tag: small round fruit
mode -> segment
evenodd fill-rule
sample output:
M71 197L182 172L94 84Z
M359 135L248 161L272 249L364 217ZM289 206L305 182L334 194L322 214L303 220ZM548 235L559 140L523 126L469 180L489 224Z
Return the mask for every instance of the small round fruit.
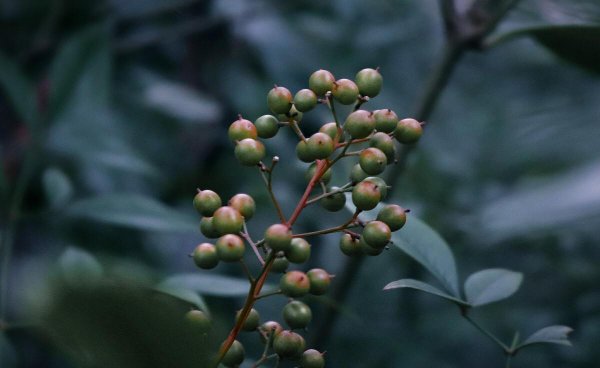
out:
M312 312L309 306L304 303L300 301L290 301L283 309L283 317L285 321L291 329L301 329L306 328L312 319Z
M307 141L307 148L309 152L309 155L317 159L323 159L329 157L333 153L334 149L334 145L333 141L330 136L324 133L318 132L310 137Z
M420 138L423 132L422 126L417 120L408 118L399 121L394 132L394 137L401 143L407 144L411 144L417 142Z
M273 251L286 251L290 247L292 239L292 233L288 226L281 224L272 224L265 232L264 237L266 245L270 247Z
M307 349L302 355L300 362L300 368L324 368L325 364L323 354L318 351L314 349Z
M284 114L290 111L292 104L292 93L286 88L277 86L270 90L267 96L267 103L269 108L273 113L278 114Z
M302 141L299 141L296 147L296 154L298 158L299 159L304 162L309 163L315 161L315 157L311 154L313 153L308 147L308 140L304 141L305 140L300 140Z
M373 135L369 141L370 147L376 148L381 150L385 155L387 159L387 163L390 164L394 162L395 158L395 148L393 139L387 134L382 132L378 132Z
M241 164L247 166L255 166L264 158L266 153L264 145L259 141L251 138L247 138L238 142L235 148L234 152L236 157Z
M275 116L271 115L263 115L256 120L254 125L255 125L258 137L267 139L274 137L277 133L279 129L279 121Z
M306 112L312 109L316 106L317 102L317 95L312 90L308 89L302 89L295 94L293 101L294 105L298 111L302 112Z
M335 212L339 211L344 208L346 201L346 195L342 192L338 192L323 198L319 201L322 207L328 211ZM334 186L329 190L334 191L340 189Z
M333 86L332 93L334 98L339 102L344 105L349 105L355 103L357 99L359 94L359 90L357 85L352 81L348 79L340 79L335 82Z
M231 234L226 234L218 239L215 244L217 252L219 259L225 262L236 262L242 259L244 254L245 249L245 245L243 241L239 236Z
M319 96L322 96L333 89L335 78L332 73L326 70L320 69L322 70L315 71L309 78L309 88Z
M192 310L186 313L185 317L189 324L195 328L203 332L207 332L211 326L211 322L209 317L203 311L197 310Z
M340 240L339 247L342 252L343 253L348 256L352 256L360 254L361 250L358 239L354 238L349 234L343 234Z
M371 176L366 178L362 181L369 181L375 184L378 188L381 194L381 200L383 200L387 197L388 189L387 184L384 179L381 178L376 176Z
M389 243L391 236L391 231L387 224L381 221L376 220L368 223L365 227L363 231L362 236L369 245L374 248L383 248Z
M398 123L399 119L395 112L390 109L383 109L374 111L374 116L376 124L375 127L379 132L391 133L395 130Z
M383 252L383 248L375 248L373 247L365 241L363 237L362 236L359 242L360 249L362 253L371 256L376 256L382 253Z
M253 308L252 308L249 313L246 319L242 325L242 330L247 331L252 331L256 330L259 326L260 322L260 316L257 310ZM241 312L241 310L240 310L236 312L235 323L237 323L239 319Z
M324 124L319 130L319 132L327 134L333 141L336 137L338 132L337 125L335 122L331 122ZM340 136L340 140L342 139Z
M364 110L357 110L348 115L345 121L344 128L351 136L354 139L358 139L367 137L371 134L375 127L375 120L372 112Z
M316 163L312 163L307 170L305 176L305 181L310 182L315 174L316 170ZM330 168L321 176L320 181L324 183L325 184L329 183L330 180L332 175L331 168Z
M315 268L310 270L306 273L310 281L310 293L314 295L322 295L326 293L330 285L331 281L331 275L326 271L319 268Z
M383 80L381 75L377 69L366 68L361 70L356 74L355 79L356 84L358 87L361 95L370 97L374 97L378 95L382 87Z
M381 199L381 192L377 185L369 181L362 181L354 186L352 193L352 200L355 206L360 210L366 211L375 208Z
M278 322L274 321L268 321L264 323L258 328L258 329L260 333L261 341L266 344L269 339L271 334L275 334L273 335L276 336L283 331L282 327Z
M208 243L200 243L194 250L192 254L193 259L195 264L200 268L205 269L212 269L218 265L219 259L215 245Z
M213 239L218 238L221 234L214 228L213 221L213 217L203 217L200 223L200 227L201 233L207 237Z
M277 257L274 261L272 266L271 268L271 272L278 273L282 273L286 272L286 271L289 266L289 260L285 257Z
M387 158L384 152L377 148L370 147L361 151L359 158L359 163L364 172L371 175L376 175L381 173L384 171L387 164Z
M253 216L255 212L256 207L255 202L253 198L247 194L241 193L235 195L229 200L228 205L233 208L237 210L243 216L246 221L250 220Z
M383 207L380 211L377 216L377 220L383 222L388 225L388 226L392 232L396 231L400 229L405 225L407 216L406 217L406 212L400 205L391 204Z
M300 335L294 332L288 330L284 330L277 335L276 334L273 344L274 351L281 357L286 358L293 358L297 357L301 355L305 347L305 342L304 338Z
M243 224L243 218L239 211L233 207L227 206L223 206L216 210L212 218L212 224L215 231L220 234L238 234L242 230Z
M223 358L221 363L228 367L236 367L240 365L244 360L245 355L245 351L243 345L239 341L235 340Z
M288 249L285 252L285 256L290 262L298 264L306 262L310 258L311 250L311 246L305 239L301 238L293 238Z
M283 275L280 280L280 288L283 294L290 297L299 297L304 295L308 293L310 289L310 281L307 275L303 272L293 270L295 271L290 271Z
M201 215L206 216L212 216L215 211L222 205L222 201L218 194L211 190L204 190L198 191L193 200L193 204L196 209Z
M360 182L367 178L369 175L363 171L359 164L357 162L352 168L350 174L350 180L354 183Z
M251 121L244 119L240 116L238 120L234 121L229 127L228 132L228 136L230 140L234 142L239 141L248 138L257 139L257 129Z

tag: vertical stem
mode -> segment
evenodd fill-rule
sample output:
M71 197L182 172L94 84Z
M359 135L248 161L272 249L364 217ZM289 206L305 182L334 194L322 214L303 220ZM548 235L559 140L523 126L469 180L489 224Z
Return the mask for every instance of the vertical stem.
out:
M512 355L508 354L507 353L505 368L510 368L511 366Z

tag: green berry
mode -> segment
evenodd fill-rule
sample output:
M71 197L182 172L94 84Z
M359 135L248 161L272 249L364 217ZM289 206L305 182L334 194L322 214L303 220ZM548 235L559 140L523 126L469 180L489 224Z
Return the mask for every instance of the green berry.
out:
M336 137L338 132L337 125L335 122L331 122L324 124L319 130L319 132L327 134L333 141ZM340 136L340 140L342 139Z
M298 158L299 159L304 162L309 163L315 161L315 157L312 154L314 153L308 147L308 140L304 141L305 140L300 140L296 146L296 154Z
M307 148L309 152L310 156L315 157L315 159L324 159L328 157L333 153L334 149L334 145L333 141L330 136L324 133L318 132L310 137L307 141Z
M200 223L200 227L201 233L207 237L212 239L217 238L221 235L214 227L213 222L213 217L203 217Z
M234 142L236 141L240 141L247 138L256 139L257 137L257 130L255 126L251 121L244 119L240 116L238 120L234 121L229 127L228 132L229 139Z
M278 322L274 321L268 321L264 323L258 328L258 329L260 333L261 340L263 343L267 343L271 334L275 334L273 335L276 336L283 331L282 327Z
M253 308L252 308L249 313L246 319L242 325L242 330L247 331L252 331L256 330L259 326L260 322L260 316L258 312ZM241 314L241 310L240 310L236 312L235 322L236 324L239 320L240 314Z
M364 240L364 237L360 237L362 238L359 241L359 246L362 253L366 255L372 256L376 256L382 253L383 249L384 248L375 248L373 247Z
M236 367L240 365L244 360L245 355L245 351L243 345L239 341L235 340L223 358L221 363L228 367Z
M349 234L343 234L340 240L339 247L342 252L343 253L348 256L353 256L359 254L361 251L358 239L354 238Z
M417 120L408 118L410 119L404 119L399 121L394 132L394 137L401 143L407 144L411 144L417 142L420 138L423 132L422 126Z
M309 88L319 96L325 95L328 91L332 91L334 85L335 79L332 73L326 70L322 70L315 71L309 78Z
M315 174L316 170L316 163L312 163L307 170L305 176L305 181L310 182ZM324 183L325 184L329 183L330 180L332 175L331 168L330 168L321 176L320 181Z
M285 321L291 329L301 329L306 328L312 319L312 312L309 306L304 303L300 301L290 301L283 309L283 317Z
M291 231L287 225L281 224L272 224L265 232L264 238L266 245L275 251L286 251L290 247L292 239L292 235Z
M381 194L381 200L383 200L387 197L388 189L387 184L384 179L375 176L371 176L366 178L362 181L369 181L371 182L377 186Z
M245 245L243 241L239 236L231 234L226 234L218 239L215 245L217 250L218 258L224 262L236 262L242 259L244 254L245 249Z
M192 254L193 259L195 264L200 268L205 269L211 269L217 266L219 259L215 245L208 243L200 243L194 250Z
M349 105L355 103L357 99L359 94L359 90L357 85L352 81L348 79L340 79L335 82L333 86L332 93L334 98L339 102L344 105Z
M310 258L311 250L311 246L305 239L301 238L293 238L288 249L285 251L285 255L288 260L293 263L300 264L306 262Z
M355 79L356 84L358 87L361 95L370 97L374 97L378 95L382 87L383 80L381 75L377 69L366 68L361 70L356 74Z
M396 231L402 228L406 222L406 212L403 208L399 206L394 204L390 204L383 207L377 216L377 220L383 222L387 224L391 231Z
M273 113L278 114L284 114L289 112L292 105L292 94L287 88L283 87L276 86L270 90L267 96L267 103L269 108Z
M233 208L237 210L244 217L245 221L250 220L253 216L255 212L256 207L255 202L253 198L247 194L239 193L234 196L229 200L228 205Z
M369 146L375 148L380 149L385 155L387 159L387 163L390 164L394 162L395 158L395 148L393 139L387 134L382 132L378 132L373 135L369 141Z
M293 270L295 271L290 271L283 275L280 280L280 288L283 294L290 297L299 297L304 295L308 293L310 289L310 281L307 275L303 272Z
M189 324L195 328L203 332L210 330L211 324L210 318L203 311L197 310L192 310L186 313L185 317Z
M324 270L319 268L315 268L308 271L306 274L308 276L310 283L310 293L314 295L322 295L326 293L330 285L331 281L331 276Z
M235 148L234 152L236 157L241 164L248 166L255 166L264 158L265 154L265 148L263 144L259 141L254 139L247 138L238 142Z
M289 266L289 260L285 257L277 257L274 261L272 267L271 266L271 271L275 273L282 273L286 272L286 271Z
M220 234L238 234L242 230L243 224L243 218L239 211L232 207L228 206L223 206L216 210L212 218L212 224L215 231Z
M374 116L376 124L375 128L380 132L390 133L394 131L398 123L399 119L395 112L389 109L384 109L382 110L378 110L374 111Z
M375 208L381 199L381 192L377 185L369 181L362 181L354 186L352 193L352 200L355 206L359 209L365 211Z
M362 181L369 176L368 174L364 172L360 166L361 165L357 163L352 167L350 175L350 178L353 183L356 183Z
M339 211L344 208L346 201L346 195L342 192L338 192L323 198L319 201L322 207L328 211L335 212ZM334 186L330 188L330 191L334 191L340 188Z
M345 121L344 128L351 136L354 139L358 139L367 137L371 134L375 127L375 120L372 112L364 110L357 110L348 115Z
M255 125L258 137L263 138L270 138L274 137L277 133L279 129L279 120L275 116L271 115L264 115L255 120Z
M363 150L362 151L359 156L359 163L364 172L371 175L376 175L381 173L384 171L387 164L387 160L386 156L384 152L377 148L370 147Z
M193 200L193 204L196 209L201 215L206 216L212 216L215 211L222 205L222 201L218 194L213 191L209 190L198 191Z
M323 354L318 351L314 349L307 349L302 355L300 362L300 368L324 368L325 364Z
M295 94L293 101L294 105L298 111L302 112L306 112L312 109L316 106L317 102L317 95L312 90L308 89L302 89Z
M374 248L382 248L386 246L389 242L391 237L391 231L387 224L381 221L370 221L365 227L363 231L362 236L369 245Z
M299 123L302 119L303 115L303 113L297 110L295 106L292 105L292 106L288 113L282 114L278 114L277 117L280 121L285 122L289 122L290 120L294 120Z
M293 358L297 357L301 355L305 347L305 342L304 338L300 335L294 332L288 330L284 330L277 335L276 334L273 344L274 351L282 358Z

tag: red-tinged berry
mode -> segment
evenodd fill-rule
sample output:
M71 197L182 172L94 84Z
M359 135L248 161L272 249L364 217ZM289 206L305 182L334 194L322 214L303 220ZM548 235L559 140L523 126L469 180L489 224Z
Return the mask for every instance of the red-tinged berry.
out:
M255 125L258 137L267 139L274 137L277 133L279 129L279 120L275 116L271 115L263 115L256 120L254 125Z
M381 200L383 200L387 197L388 189L387 182L386 184L385 180L379 177L373 176L371 176L366 178L362 181L369 181L375 184L379 190L381 194Z
M303 272L293 270L295 271L290 271L283 275L280 280L280 288L283 294L290 297L299 297L304 295L308 293L310 289L310 281L307 275Z
M214 229L217 233L222 235L227 234L238 234L242 230L243 224L243 218L239 211L232 207L228 206L223 206L216 210L212 218L212 224Z
M333 153L334 149L334 145L333 141L330 136L324 133L318 132L310 137L307 141L307 148L309 152L309 155L317 159L323 159L329 157Z
M300 360L300 368L325 368L325 363L324 359L323 354L318 351L314 349L309 349L304 352Z
M257 137L257 130L255 126L251 121L244 119L240 116L238 120L234 121L229 127L228 132L228 136L231 141L240 141L247 138L256 139Z
M387 134L382 132L377 132L370 138L369 142L369 146L375 148L379 149L385 154L388 164L394 163L395 157L395 148L393 139Z
M282 327L278 322L274 321L268 321L264 323L263 323L258 329L260 333L261 341L264 344L268 342L270 338L271 335L276 336L283 331Z
M285 251L285 255L288 260L293 263L300 264L306 262L310 258L311 250L311 246L305 239L301 238L293 238L288 249Z
M358 86L360 94L364 96L373 97L377 96L381 90L383 81L382 77L378 70L369 68L366 68L361 70L356 74L355 79L356 85Z
M360 241L359 239L359 244L361 252L366 255L372 256L376 256L382 253L383 249L384 248L375 248L373 247L365 241L363 237L361 237Z
M319 96L325 95L328 91L332 91L335 80L335 78L332 73L326 70L320 69L322 70L315 71L309 78L309 88Z
M375 127L375 120L372 112L364 110L357 110L348 115L345 121L344 128L350 135L354 139L358 139L367 137L371 134Z
M359 89L357 85L352 81L348 79L338 79L333 85L332 93L334 98L339 102L344 105L348 105L352 104L356 102L359 94Z
M200 243L194 250L192 254L193 259L195 264L200 268L205 269L211 269L217 266L219 261L219 257L215 245L208 243Z
M300 301L291 301L282 309L283 317L288 326L292 329L301 329L306 328L312 319L312 312L309 306L304 303Z
M362 181L354 186L352 193L352 200L357 209L365 211L375 208L381 199L381 194L380 190L377 185L369 181Z
M350 180L354 183L360 182L367 178L369 175L363 171L359 164L357 162L352 168L350 174Z
M295 94L293 101L294 105L299 112L305 112L309 111L315 107L317 103L317 95L312 90L308 89L302 89Z
M253 216L255 212L256 207L255 202L253 198L247 194L239 193L234 196L229 200L228 205L233 208L237 210L244 217L245 221L250 220Z
M275 251L285 251L289 249L291 244L292 238L292 233L288 226L281 224L272 224L265 232L264 238L266 245Z
M327 196L323 198L319 201L322 207L328 211L335 212L339 211L345 207L346 201L346 195L342 192L338 192L331 195ZM334 186L330 188L330 191L335 191L340 188Z
M212 216L215 211L222 205L222 201L218 194L211 190L200 190L195 196L193 200L193 204L196 209L201 215L206 216Z
M270 90L267 96L267 103L269 108L273 113L278 114L284 114L289 112L292 105L292 93L286 88L277 86Z
M236 262L242 259L244 254L245 249L245 245L243 241L239 236L231 234L226 234L218 239L215 245L217 250L218 258L224 262Z
M394 131L399 121L397 114L393 110L387 109L378 110L374 111L374 116L376 124L375 127L377 131L381 132L390 133Z
M235 340L223 358L221 363L227 367L236 367L240 365L244 360L245 355L245 351L243 345L237 340Z
M338 132L337 124L334 122L330 122L325 124L319 129L319 132L327 134L333 140L335 140L336 136L337 136ZM342 138L344 137L340 137L340 141Z
M310 182L315 174L316 170L316 163L312 163L309 167L306 172L305 177L306 182ZM331 179L332 173L331 168L329 168L323 174L319 180L325 184L328 184Z
M406 211L400 205L391 204L383 207L380 211L377 216L377 220L381 221L387 224L391 231L396 231L400 229L405 225L407 216L406 215Z
M256 330L259 326L260 322L260 316L258 312L253 308L252 308L249 313L246 319L242 325L242 330L247 331L252 331ZM241 314L241 310L240 310L236 312L235 322L236 324L239 320Z
M207 237L208 238L213 239L218 238L221 234L214 228L213 221L213 217L203 217L200 223L200 227L201 233Z
M314 295L322 295L326 293L329 288L331 281L331 275L329 275L327 271L319 268L309 270L306 274L310 281L310 293Z
M247 166L255 166L264 158L266 153L264 145L260 141L249 138L247 138L238 142L235 148L234 152L236 157L241 164Z
M363 231L362 236L369 245L374 248L384 248L389 242L391 238L391 231L387 224L381 221L370 221L365 227Z
M394 137L401 143L407 144L411 144L417 142L422 135L423 131L421 124L417 120L408 118L399 121L394 132Z
M387 158L384 152L377 148L370 147L361 151L359 158L359 163L364 172L371 175L376 175L381 173L384 171L387 164Z
M360 254L361 250L358 239L353 237L349 234L343 234L340 240L339 247L342 252L343 253L348 256L352 256Z
M294 332L288 330L284 330L277 335L276 334L273 344L274 351L282 358L295 358L301 355L305 348L305 342L304 338L300 335Z

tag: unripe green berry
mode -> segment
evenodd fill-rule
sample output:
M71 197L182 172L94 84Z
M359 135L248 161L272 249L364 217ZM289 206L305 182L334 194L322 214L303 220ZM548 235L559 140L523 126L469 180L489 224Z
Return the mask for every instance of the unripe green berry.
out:
M302 355L300 362L300 368L324 368L325 364L323 354L318 351L314 349L307 349Z
M331 122L324 124L319 130L319 132L327 134L333 141L336 137L338 132L337 125L335 122ZM342 137L340 137L341 141Z
M267 139L274 137L277 133L279 129L279 120L275 116L271 115L264 115L255 120L255 125L257 132L258 137Z
M364 240L364 237L360 237L362 238L359 241L359 246L362 253L366 255L372 256L376 256L382 253L383 249L384 248L375 248L373 247Z
M346 201L346 195L342 192L338 192L323 198L319 201L322 207L328 211L335 212L339 211L344 208ZM339 188L334 186L330 188L331 192L339 189Z
M304 295L308 293L310 289L310 281L307 275L303 272L293 270L295 271L290 271L283 275L280 280L280 288L283 294L290 297L299 297Z
M357 85L352 81L348 79L340 79L335 82L333 86L332 93L334 98L339 102L344 105L349 105L355 103L357 99L359 94L359 90Z
M236 367L240 365L244 360L245 355L245 351L243 345L239 341L235 340L223 358L221 362L224 365L228 367Z
M326 133L317 132L310 137L307 141L307 147L311 156L317 159L323 159L328 157L334 152L334 147L333 140Z
M316 106L317 102L317 95L312 90L308 89L302 89L295 94L293 101L294 105L298 111L302 112L306 112L312 109Z
M362 181L369 181L375 184L378 188L381 194L381 200L383 200L387 197L388 189L387 184L383 178L375 176L371 176L366 178Z
M315 268L308 271L306 274L308 276L310 283L310 293L314 295L322 295L326 293L330 285L331 281L331 275L329 275L327 271L319 268Z
M247 138L238 142L235 148L234 152L236 157L241 164L248 166L255 166L264 158L266 153L264 145L260 141L249 138Z
M278 114L277 117L280 121L285 122L289 122L290 120L294 120L299 123L302 119L303 115L303 113L297 110L295 106L292 105L292 106L288 113L282 114Z
M371 175L376 175L381 173L384 171L387 164L387 159L384 153L380 149L371 147L362 150L359 156L359 163L363 171Z
M290 301L283 309L283 317L285 321L291 329L301 329L306 328L312 319L312 312L309 306L304 303L300 301Z
M200 223L200 229L202 234L209 238L213 239L218 238L221 234L214 228L213 221L213 217L203 217Z
M190 325L199 330L203 332L207 332L210 330L211 324L210 318L203 311L197 310L192 310L187 312L185 316L186 320Z
M401 143L407 144L411 144L417 142L420 138L423 132L422 126L417 120L408 118L399 121L394 132L394 137Z
M263 343L267 343L272 333L275 337L276 336L283 331L282 327L278 322L274 321L268 321L264 323L258 328L260 333L261 340Z
M382 87L383 80L381 75L378 70L369 68L365 68L358 72L355 77L355 80L358 87L361 95L370 97L374 97L378 95Z
M239 211L232 207L228 206L223 206L216 210L212 218L212 224L215 231L220 234L238 234L242 230L243 224L243 218Z
M200 268L205 269L211 269L217 266L219 259L215 245L208 243L200 243L194 250L192 254L193 259L195 264Z
M305 342L304 338L300 335L294 332L288 330L284 330L275 337L273 345L274 350L280 357L285 358L295 358L301 355L305 348Z
M239 236L232 234L226 234L218 239L215 244L217 252L219 259L225 262L236 262L242 259L244 254L245 249L245 245L243 241Z
M286 88L277 86L270 90L267 96L267 103L269 108L273 113L278 114L284 114L290 111L292 104L292 93Z
M275 273L282 273L286 272L286 271L289 266L289 260L285 257L277 257L274 261L272 267L271 266L271 271Z
M256 330L259 326L260 322L260 316L257 310L253 308L252 308L249 313L246 319L242 325L242 330L247 331L252 331ZM241 310L240 310L236 312L235 322L236 324L239 320L241 314Z
M311 246L305 239L301 238L293 238L288 249L285 251L285 255L288 260L293 263L300 264L306 262L310 258L311 250Z
M215 211L222 205L222 201L218 194L211 190L204 190L198 191L193 200L193 204L197 211L204 216L212 216Z
M406 211L400 206L394 204L390 204L383 207L377 216L377 220L381 221L387 224L391 231L396 231L402 228L406 222Z
M354 238L349 234L343 234L340 240L339 247L342 252L343 253L348 256L352 256L360 254L361 250L358 239Z
M305 176L305 181L310 182L315 174L316 170L316 163L312 163L307 170ZM331 168L330 168L321 176L320 181L324 183L325 184L329 183L330 180L332 175Z
M381 199L381 194L380 190L377 185L369 181L362 181L354 186L352 193L352 200L355 206L359 209L365 211L375 208Z
M291 244L292 239L292 235L291 231L287 225L281 224L273 224L265 231L265 235L264 237L266 245L275 251L284 251L288 250Z
M321 70L313 72L309 78L309 88L319 96L322 96L333 89L335 78L332 73L326 70Z
M388 164L394 163L395 159L395 148L393 139L387 134L382 132L378 132L373 135L369 141L370 147L376 148L381 150L385 154Z
M233 208L237 210L244 217L245 221L250 220L253 216L255 212L256 207L255 202L253 198L247 194L239 193L234 196L229 200L228 205Z
M367 137L371 134L375 127L375 120L372 112L364 110L357 110L348 115L345 121L344 128L351 136L354 139L358 139Z
M240 141L247 138L256 139L257 137L257 130L255 126L251 121L244 119L240 116L238 120L234 121L229 127L228 132L228 136L231 141Z
M389 242L391 237L391 231L387 224L381 221L370 221L365 227L363 231L362 236L369 245L374 248L382 248L386 246Z
M354 183L360 182L362 181L369 176L368 174L364 172L360 166L360 164L356 163L352 168L350 174L350 180Z
M302 141L299 141L296 147L296 154L298 158L299 159L304 162L309 163L315 161L315 157L312 154L314 153L308 147L308 140L304 141L305 140L300 140Z
M394 131L398 123L399 119L395 112L389 109L378 110L374 111L374 116L376 124L375 128L380 132L390 133Z

